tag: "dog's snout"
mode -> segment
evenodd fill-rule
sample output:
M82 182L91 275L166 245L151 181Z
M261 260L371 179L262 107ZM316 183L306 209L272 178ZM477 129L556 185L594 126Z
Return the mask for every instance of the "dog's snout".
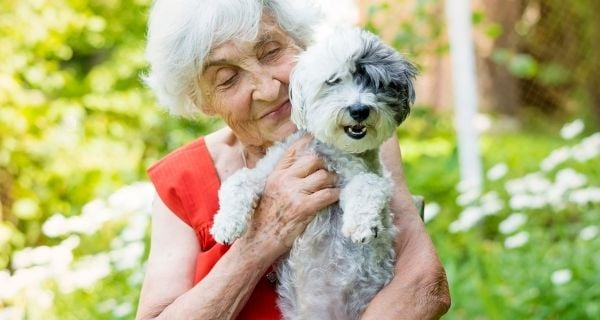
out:
M351 117L358 122L360 122L368 118L370 112L369 107L363 104L357 104L354 104L349 107L349 112Z

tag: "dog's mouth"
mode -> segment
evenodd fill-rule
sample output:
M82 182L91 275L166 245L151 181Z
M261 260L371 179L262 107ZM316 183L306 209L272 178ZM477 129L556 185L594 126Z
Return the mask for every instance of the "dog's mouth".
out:
M367 127L364 125L359 124L355 124L355 125L348 126L344 126L344 130L347 135L351 138L353 139L357 139L357 140L362 138L366 135L367 131Z

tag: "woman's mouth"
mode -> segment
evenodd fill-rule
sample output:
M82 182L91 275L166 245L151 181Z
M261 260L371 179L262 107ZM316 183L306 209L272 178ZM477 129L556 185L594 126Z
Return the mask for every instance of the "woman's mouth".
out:
M285 102L275 109L264 115L263 118L271 119L275 120L279 120L283 118L288 118L290 114L291 108L291 104L289 100L286 100Z

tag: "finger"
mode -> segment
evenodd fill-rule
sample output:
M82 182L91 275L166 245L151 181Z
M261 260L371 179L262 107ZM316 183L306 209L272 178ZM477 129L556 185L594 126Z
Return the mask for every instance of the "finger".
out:
M309 175L303 179L304 189L312 193L325 188L331 188L335 186L336 179L336 175L327 171L324 169L318 169L318 170Z
M278 163L275 169L286 169L292 166L296 160L296 150L291 148L286 151L281 159Z
M295 161L298 155L301 151L305 150L307 145L309 144L313 137L309 135L304 135L298 140L291 144L287 150L282 157L277 166L277 168L281 169L285 169L290 167Z
M305 134L299 139L293 143L290 147L290 148L294 148L298 150L302 150L306 148L309 143L313 140L313 137L311 135L307 134Z
M313 193L307 196L306 201L307 208L312 212L317 212L322 209L338 201L339 200L340 190L339 188L324 188Z
M319 158L315 153L311 153L298 157L297 159L289 168L292 174L300 178L304 178L317 171L321 169L325 169L325 164L323 160Z

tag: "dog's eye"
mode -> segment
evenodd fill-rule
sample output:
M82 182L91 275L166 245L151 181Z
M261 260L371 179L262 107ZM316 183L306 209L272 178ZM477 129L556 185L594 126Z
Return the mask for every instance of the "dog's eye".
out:
M339 77L333 77L325 81L325 82L327 85L332 86L340 83L341 82L341 78Z

